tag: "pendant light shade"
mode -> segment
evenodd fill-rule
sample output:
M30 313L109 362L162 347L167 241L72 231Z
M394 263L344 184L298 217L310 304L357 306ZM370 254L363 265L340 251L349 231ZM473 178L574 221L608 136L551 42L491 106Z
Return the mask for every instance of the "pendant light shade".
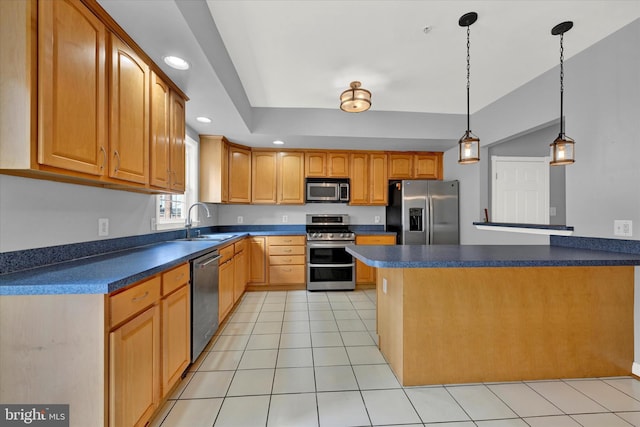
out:
M564 130L563 108L564 76L563 58L564 60L563 43L564 33L570 30L573 26L573 21L565 21L555 26L551 31L551 35L560 35L560 132L558 136L550 146L550 152L551 158L550 165L555 166L571 164L575 162L574 151L575 140L565 135Z
M469 12L459 18L459 25L462 27L467 27L467 130L458 142L459 148L459 158L458 162L461 164L469 164L478 162L480 160L479 153L479 138L472 133L470 129L470 26L475 23L478 17L477 12Z
M347 112L357 113L365 111L369 109L371 105L371 92L360 87L361 83L358 81L353 81L350 85L350 89L345 90L340 96L340 109Z

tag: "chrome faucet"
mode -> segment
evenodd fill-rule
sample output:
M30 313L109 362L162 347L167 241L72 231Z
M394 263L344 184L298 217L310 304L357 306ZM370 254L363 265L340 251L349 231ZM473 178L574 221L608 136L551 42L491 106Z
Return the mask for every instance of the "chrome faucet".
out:
M199 205L203 207L205 209L207 216L207 218L211 217L210 212L208 208L204 203L200 202L196 202L189 207L187 217L185 223L185 227L187 231L186 236L188 238L190 238L190 231L193 224L192 225L191 216L191 210L195 207Z

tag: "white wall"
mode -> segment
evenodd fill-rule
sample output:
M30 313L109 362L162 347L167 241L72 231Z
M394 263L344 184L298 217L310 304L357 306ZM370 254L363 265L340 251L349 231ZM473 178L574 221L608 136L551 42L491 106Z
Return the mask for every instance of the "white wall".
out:
M306 213L319 213L317 214L330 213L349 214L351 224L374 224L375 215L380 217L380 225L384 225L385 219L385 207L350 206L343 204L312 203L300 206L282 205L218 205L218 225L238 225L237 216L243 216L243 225L272 224L284 224L281 217L286 214L288 221L286 224L306 224Z

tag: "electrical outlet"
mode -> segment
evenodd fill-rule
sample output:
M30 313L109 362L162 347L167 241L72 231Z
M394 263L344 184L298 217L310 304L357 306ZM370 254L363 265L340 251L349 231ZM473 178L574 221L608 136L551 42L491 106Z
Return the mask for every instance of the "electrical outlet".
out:
M384 294L387 294L387 280L388 279L384 278L382 280L382 290Z
M243 222L243 216L237 216L237 222L238 224L242 224Z
M151 231L153 231L157 230L157 222L155 217L153 217L150 219L150 223Z
M374 223L378 224L379 222L380 224L381 217L376 215L375 217L374 215Z
M633 233L632 232L632 220L614 220L614 235L619 236L631 237Z
M288 221L288 215L283 215L282 218L282 223L287 223Z
M107 218L99 218L98 221L98 236L102 236L101 237L110 235L109 234L109 219Z
M557 207L550 207L549 210L549 216L553 217L557 215L556 208Z

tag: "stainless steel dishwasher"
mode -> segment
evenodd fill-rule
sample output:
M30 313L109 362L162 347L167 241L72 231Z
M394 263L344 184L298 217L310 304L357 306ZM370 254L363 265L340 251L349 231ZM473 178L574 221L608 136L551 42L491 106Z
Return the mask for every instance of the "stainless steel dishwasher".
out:
M219 295L218 282L219 278L218 263L220 256L217 249L191 261L192 290L191 295L191 362L194 363L218 328L218 303Z

